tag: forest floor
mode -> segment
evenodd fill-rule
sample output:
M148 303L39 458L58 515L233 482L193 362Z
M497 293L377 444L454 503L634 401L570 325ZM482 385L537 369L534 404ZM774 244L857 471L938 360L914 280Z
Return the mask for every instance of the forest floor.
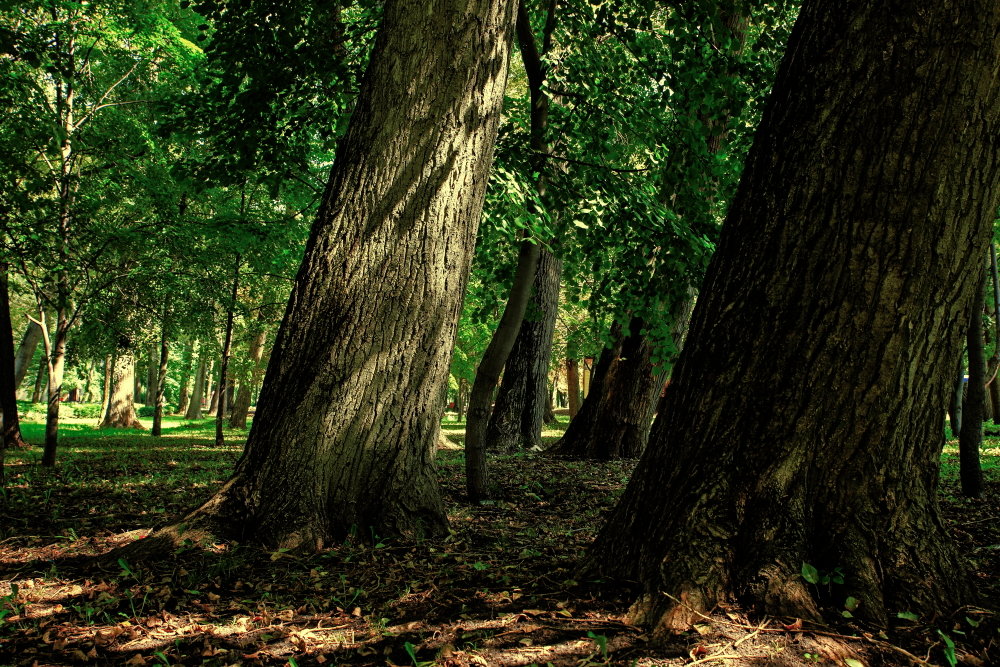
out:
M57 468L39 467L40 447L7 453L5 505L0 505L0 665L411 665L733 665L1000 665L999 617L989 610L1000 607L1000 440L988 439L983 461L987 476L986 500L963 500L957 491L955 446L949 445L944 458L941 499L951 531L974 564L983 604L937 620L900 618L888 634L856 626L846 618L833 627L755 616L736 607L720 609L666 647L650 648L642 631L621 621L633 595L626 587L575 579L574 567L622 490L635 462L593 463L529 454L502 455L491 459L498 500L474 509L463 502L462 449L441 449L437 460L453 531L447 538L410 543L381 540L363 545L353 541L309 557L221 544L214 549L182 548L144 564L94 558L146 534L151 527L176 520L221 484L239 454L246 432L229 432L226 447L215 447L210 422L170 422L159 440L139 432L96 432L92 420L66 420ZM31 443L41 442L41 425L25 423L24 430ZM460 442L462 424L446 424L445 432Z

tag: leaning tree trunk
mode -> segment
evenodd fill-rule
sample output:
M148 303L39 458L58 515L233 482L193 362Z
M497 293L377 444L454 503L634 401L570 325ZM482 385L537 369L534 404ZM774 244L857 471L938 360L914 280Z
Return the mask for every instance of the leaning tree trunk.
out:
M558 304L561 269L561 262L547 250L541 250L526 318L522 323L513 347L505 365L502 379L484 439L488 449L504 450L538 447L547 404L548 390L548 373Z
M982 442L982 428L984 420L986 367L983 334L983 304L985 280L981 280L968 314L967 340L969 375L965 400L962 410L962 419L959 440L960 478L962 492L965 497L979 498L983 490L983 476L980 458L980 449Z
M984 255L1000 193L996 138L999 128L1000 3L944 0L830 3L806 0L703 286L685 347L667 390L668 414L658 424L621 501L589 554L586 570L638 579L646 591L632 607L628 619L654 627L654 639L686 626L730 595L781 616L816 617L826 589L811 588L799 574L802 563L846 574L836 605L849 595L861 601L856 613L883 624L895 609L937 615L968 601L973 589L940 515L935 497L941 441L940 409L945 405L967 315L979 275L966 269Z
M109 405L99 428L136 429L146 429L139 421L135 406L134 395L136 362L134 353L129 346L119 346L114 360Z
M444 407L442 398L475 239L505 87L514 4L511 0L391 0L385 5L382 23L350 124L338 154L272 354L246 449L232 477L216 495L185 520L185 524L268 545L311 548L343 538L354 529L360 536L443 533L448 525L432 462Z

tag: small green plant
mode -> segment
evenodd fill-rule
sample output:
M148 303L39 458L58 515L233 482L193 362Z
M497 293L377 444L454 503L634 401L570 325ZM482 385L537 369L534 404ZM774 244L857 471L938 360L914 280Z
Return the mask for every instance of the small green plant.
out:
M417 658L414 645L410 642L404 642L404 648L410 658L413 667L432 667L437 663L434 661L421 661Z
M944 643L943 653L946 660L950 667L957 667L957 662L956 647L954 642L949 635L938 629L937 633L941 638Z
M844 574L842 568L836 567L829 571L821 571L812 565L807 563L803 562L801 568L801 574L804 580L811 584L819 586L827 586L833 584L843 585L845 581Z
M592 631L588 631L586 636L594 641L599 654L603 660L607 660L608 654L608 641L607 636L601 634L597 634Z

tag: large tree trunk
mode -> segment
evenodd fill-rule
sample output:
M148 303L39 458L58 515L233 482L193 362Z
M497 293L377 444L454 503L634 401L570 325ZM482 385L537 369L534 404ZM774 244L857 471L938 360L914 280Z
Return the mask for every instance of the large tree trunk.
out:
M941 440L940 412L952 385L954 363L979 273L966 270L984 255L1000 191L994 138L1000 128L1000 88L996 85L1000 48L1000 6L993 2L915 1L829 3L806 0L699 298L688 339L667 391L667 409L621 500L588 556L588 571L639 579L646 590L630 611L629 620L653 626L653 637L686 626L730 595L780 616L816 617L826 589L811 588L799 574L803 562L824 570L842 567L846 584L836 594L860 599L857 613L883 624L894 609L939 615L971 598L972 587L938 511L935 495Z
M982 442L982 428L984 420L986 367L983 334L983 305L985 281L984 273L968 313L967 342L969 375L964 404L962 409L961 428L959 438L960 476L962 494L968 497L979 498L983 490L983 476L980 458L980 449ZM982 272L979 266L974 265L978 271Z
M263 544L310 548L342 538L355 529L360 536L443 533L448 526L432 462L444 407L442 399L505 87L514 4L511 0L392 0L386 4L382 24L348 131L340 148L270 360L256 418L233 478L185 523Z
M3 479L3 449L20 448L27 446L21 435L16 397L15 366L15 354L10 314L7 269L7 262L0 262L0 412L2 412L2 438L0 438L0 484Z
M561 262L546 250L542 250L535 275L532 295L526 318L522 323L513 347L505 365L502 379L484 439L488 449L506 450L539 446L548 395L548 374L555 323L557 314L561 271Z
M261 363L266 337L266 331L263 327L264 323L261 318L257 323L261 328L253 337L250 343L248 353L250 367L243 375L235 398L229 427L243 429L247 428L247 422L252 395L252 387L258 382Z
M128 344L119 345L113 365L112 381L109 405L99 428L133 429L146 429L139 421L135 407L134 393L136 361L134 352Z
M28 325L20 344L15 355L14 368L14 378L15 390L20 386L28 371L38 345L42 337L42 328L37 322L31 321Z

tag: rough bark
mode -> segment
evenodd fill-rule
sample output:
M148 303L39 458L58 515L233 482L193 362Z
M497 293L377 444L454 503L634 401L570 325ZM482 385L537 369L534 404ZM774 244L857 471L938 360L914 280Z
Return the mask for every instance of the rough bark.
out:
M117 350L113 365L112 380L109 405L98 428L135 429L146 429L139 421L135 406L134 394L136 361L134 352L128 343L122 343Z
M246 448L232 479L201 508L185 519L185 525L274 546L311 548L342 538L354 529L362 537L443 533L448 526L432 463L444 406L441 402L484 194L505 86L514 5L508 0L391 0L385 5L382 23L357 103L338 154L273 351Z
M504 368L503 376L484 438L488 449L510 450L515 449L528 449L540 445L540 437L545 415L548 396L548 375L558 303L561 272L561 262L548 251L543 249L540 254L527 315L521 326Z
M980 458L980 451L983 433L982 428L984 420L986 361L984 351L983 328L983 306L985 279L985 273L968 312L967 342L969 374L965 400L962 410L962 420L959 438L960 481L963 495L974 498L981 497L983 489L983 476Z
M798 575L802 563L846 573L841 595L861 600L856 614L884 624L897 609L936 616L970 599L971 583L939 514L935 493L941 440L940 411L952 386L954 363L979 273L966 270L984 255L1000 191L995 137L1000 126L1000 5L991 2L915 1L825 3L805 1L693 315L690 334L667 391L667 419L660 420L628 487L588 556L586 570L641 580L644 590L628 619L652 626L654 639L681 628L730 595L779 616L817 617L823 598Z

